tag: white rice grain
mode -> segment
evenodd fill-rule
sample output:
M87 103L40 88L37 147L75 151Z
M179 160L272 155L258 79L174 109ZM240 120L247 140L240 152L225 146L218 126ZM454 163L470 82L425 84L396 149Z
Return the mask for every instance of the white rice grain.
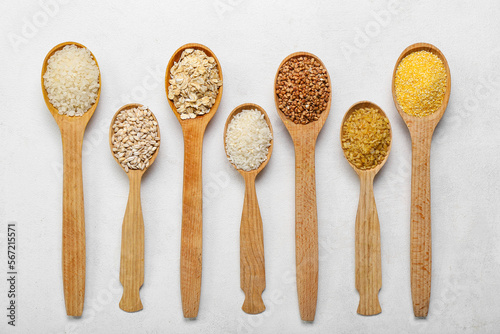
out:
M89 50L85 48L81 48L75 45L67 45L62 49L54 53L49 59L47 65L47 69L44 75L44 85L50 102L58 111L60 115L77 116L82 116L95 103L100 84L99 79L99 69Z
M227 128L225 141L227 154L230 162L236 166L236 168L246 171L257 169L263 162L267 160L268 150L271 144L272 136L270 129L263 115L260 111L254 109L252 110L244 110L233 117Z

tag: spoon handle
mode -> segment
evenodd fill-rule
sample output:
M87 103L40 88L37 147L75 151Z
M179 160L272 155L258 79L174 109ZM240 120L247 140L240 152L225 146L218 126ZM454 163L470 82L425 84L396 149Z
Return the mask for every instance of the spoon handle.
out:
M256 174L244 173L245 185L245 194L240 231L240 284L241 288L245 293L245 300L242 308L244 312L251 314L257 314L265 311L265 306L261 296L266 286L265 277L265 264L264 253L263 230L263 225L256 193L255 184L255 180Z
M431 285L431 267L432 263L431 248L431 213L430 190L430 152L432 135L432 131L425 132L416 132L412 137L412 166L411 189L411 241L410 245L411 267L411 284L414 315L417 317L427 317L430 299Z
M82 148L84 131L73 123L69 123L66 127L61 129L63 148L63 228L62 260L63 268L63 279L65 303L67 315L72 316L81 316L83 311L85 288L85 269L86 265L85 248L85 232L84 201L82 171Z
M144 281L144 224L140 194L140 188L142 172L131 170L128 172L130 184L128 201L123 222L122 229L121 257L120 268L120 281L123 286L123 294L118 307L127 312L136 312L143 308L140 298L139 291Z
M180 268L181 294L184 318L196 318L199 308L201 288L202 260L202 207L203 203L202 198L202 155L203 131L189 131L183 128L184 134L184 169L183 192L181 241Z
M379 222L373 189L373 180L375 175L372 171L360 172L360 194L355 226L355 264L356 268L355 281L356 288L360 295L360 299L357 313L364 315L373 315L381 313L381 309L378 297L378 293L382 285L381 262L380 229Z
M296 272L299 307L302 321L314 321L317 301L318 277L318 237L316 192L315 171L315 138L305 136L295 139L295 163L296 167L295 174L295 205L296 213L295 217L296 223Z

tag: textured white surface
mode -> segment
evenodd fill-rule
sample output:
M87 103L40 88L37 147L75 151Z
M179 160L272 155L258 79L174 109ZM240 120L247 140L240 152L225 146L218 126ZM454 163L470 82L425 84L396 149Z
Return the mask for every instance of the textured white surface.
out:
M44 1L3 2L0 7L1 50L1 95L0 135L2 163L0 167L0 311L0 333L339 333L498 333L500 329L500 232L499 147L500 47L499 1L278 1L224 0L194 1ZM59 131L42 98L39 75L44 57L55 44L71 40L87 45L97 58L102 74L101 101L86 131L83 161L87 247L87 269L84 317L72 320L65 315L61 274L62 150ZM432 150L432 193L433 259L432 292L429 316L425 321L413 318L409 277L410 137L393 104L390 88L394 63L403 49L416 42L429 42L440 48L449 61L453 89L448 109L436 130ZM323 59L333 82L333 107L317 143L316 164L320 251L319 295L315 323L300 322L295 283L294 230L294 158L292 142L276 113L273 97L273 78L282 59L294 51L309 51ZM200 313L195 322L182 319L179 268L183 149L181 129L166 101L163 79L168 59L179 46L191 42L203 43L213 50L223 66L224 92L219 110L207 130L204 143L204 212L203 275ZM339 141L340 122L348 107L359 100L372 100L384 109L394 129L391 157L375 181L375 193L381 226L383 286L379 295L383 314L365 318L356 314L358 295L354 287L354 225L358 196L358 179L343 157ZM239 226L245 183L225 158L222 131L227 116L234 107L245 102L259 103L269 114L275 131L275 147L269 164L256 181L264 224L267 287L263 296L268 311L252 317L240 311L244 296L239 286ZM146 238L145 283L141 291L144 310L132 315L118 309L121 292L119 269L121 225L128 194L128 178L112 158L108 143L108 129L112 116L121 105L135 101L149 106L158 118L163 143L156 161L144 177L142 191ZM17 221L19 245L18 327L12 328L6 324L6 222ZM390 3L396 3L398 10L377 19L377 13L392 9ZM370 37L359 37L366 28Z

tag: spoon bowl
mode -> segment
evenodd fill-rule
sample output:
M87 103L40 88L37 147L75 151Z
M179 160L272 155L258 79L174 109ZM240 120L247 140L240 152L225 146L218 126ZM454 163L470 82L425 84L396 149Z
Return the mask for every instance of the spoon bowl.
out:
M194 43L190 43L179 48L172 56L167 66L165 78L165 85L168 102L174 114L178 120L182 128L184 140L184 164L181 241L180 271L181 293L183 312L184 318L196 318L198 313L201 289L202 255L202 208L203 204L202 187L202 152L203 138L207 125L214 116L221 101L223 86L219 87L215 102L208 113L196 117L192 119L181 119L173 102L168 97L168 90L170 86L170 71L175 62L179 61L183 51L190 48L201 50L209 57L213 57L217 65L220 79L223 79L221 66L216 56L210 49L203 45Z
M427 43L418 43L411 45L404 50L399 57L394 68L392 82L392 94L395 105L398 112L408 127L409 128L425 123L426 124L436 126L444 114L448 104L451 90L451 78L448 63L443 53L435 46ZM418 52L419 51L427 51L433 53L442 61L446 71L447 77L447 87L441 107L433 113L427 116L421 117L410 115L404 112L398 102L396 95L395 80L398 67L401 62L405 57L414 52Z
M274 87L274 95L276 107L278 111L278 114L292 137L293 141L295 137L302 136L303 133L307 133L307 137L312 135L317 136L326 121L330 111L331 105L331 80L329 75L327 71L328 82L330 89L330 95L325 109L320 115L319 119L304 125L302 124L297 124L292 121L280 110L279 105L278 95L276 93L276 86L280 70L283 66L288 61L293 58L302 57L309 57L313 58L317 61L326 69L326 67L320 58L311 53L305 52L295 52L286 57L280 64L277 72L275 76ZM294 134L298 133L298 135Z
M170 84L169 80L170 78L170 72L175 63L179 61L182 54L186 49L191 49L200 50L204 52L208 57L213 57L216 63L219 74L220 79L223 80L223 77L221 67L219 61L213 52L207 47L201 44L193 43L188 44L184 45L177 49L170 59L167 66L165 78L166 91L167 97ZM192 119L181 119L176 107L173 101L167 98L169 104L176 117L181 124L183 128L188 124L195 123L201 123L206 125L213 117L219 106L222 96L223 86L219 86L218 93L214 104L211 108L209 112L203 115L199 115Z
M431 286L432 249L431 244L431 210L430 187L430 151L433 132L445 112L448 103L451 90L451 77L448 62L440 50L431 44L423 43L418 43L410 46L403 51L397 61L393 72L392 89L393 99L397 110L409 129L412 142L412 166L411 189L411 225L410 229L411 233L410 253L411 263L411 278L412 296L414 315L422 318L427 316L429 307ZM396 95L395 80L398 67L401 61L410 53L423 50L434 53L443 63L447 75L446 86L446 91L440 108L428 116L418 117L406 114L399 105Z
M360 179L360 194L355 226L355 284L360 296L360 299L357 312L362 315L375 315L381 313L381 308L378 297L378 293L382 285L381 262L380 227L373 189L373 181L375 176L383 166L387 160L392 146L392 131L389 126L391 140L385 157L379 164L370 169L361 169L351 163L345 150L343 149L344 154L348 162L358 175ZM373 103L368 101L362 101L352 105L346 113L342 121L340 134L341 146L344 132L344 125L354 111L363 108L371 108L375 109L382 115L388 119L386 115L380 107Z
M110 127L109 136L109 142L112 155L115 160L120 166L123 170L123 167L115 156L113 150L112 135L113 137L114 132L112 127L115 123L117 116L124 110L143 107L142 104L135 103L131 103L123 106L115 113L112 119ZM145 167L143 170L139 169L129 169L129 172L144 174L151 166L154 162L158 154L159 150L157 148L149 160L149 166ZM160 130L158 126L157 131L157 135L161 138L160 134ZM153 119L158 123L156 117L153 112L152 115Z
M326 67L318 57L310 53L304 52L297 52L291 54L282 61L275 76L274 89L275 102L278 113L289 133L294 144L295 154L295 211L296 233L296 267L298 300L301 319L305 321L314 321L317 303L318 273L319 264L318 255L318 238L315 170L315 148L317 137L328 117L331 105L331 94L332 88L330 78L327 71L328 84L330 89L326 107L320 115L318 120L305 124L296 124L285 116L279 107L278 93L276 93L278 77L281 69L288 60L297 57L312 57L322 65L326 71Z
M233 118L238 114L245 110L250 110L255 109L261 112L264 116L264 118L269 128L272 135L273 135L273 130L271 122L267 114L264 109L260 106L256 104L250 103L247 103L240 105L234 109L229 115L226 122L223 133L224 135L224 143L226 136L228 127ZM248 171L243 170L237 168L234 164L230 162L233 167L243 176L246 174L254 174L256 175L262 171L268 163L272 153L274 140L274 136L270 142L271 145L269 146L266 160L256 169ZM226 156L229 158L226 145L224 145Z
M140 190L142 176L146 171L154 163L159 151L159 145L149 160L149 165L143 169L130 169L127 173L129 180L129 195L126 209L123 221L122 230L121 255L120 268L120 281L123 287L123 294L118 307L127 312L134 312L144 309L140 297L140 289L144 282L144 223L141 203ZM115 156L113 150L113 143L112 138L114 134L113 126L118 115L125 110L142 107L141 104L134 103L125 105L116 112L110 125L109 140L112 155L121 168L126 171ZM159 127L157 124L157 137L161 137ZM156 117L151 113L154 120L158 124Z
M81 116L71 116L63 115L59 114L57 109L53 106L49 99L47 91L45 87L44 76L46 72L48 64L48 60L58 51L62 50L65 46L70 45L75 45L80 48L86 48L91 54L96 64L99 69L99 65L96 58L90 50L83 45L79 43L73 42L65 42L55 46L49 51L44 60L42 68L41 81L43 97L48 108L51 113L60 127L67 123L77 123L81 124L84 123L86 125L95 112L97 105L99 101L101 90L101 76L99 72L99 86L97 94L96 100L92 106Z
M242 307L243 311L249 314L257 314L265 311L265 306L261 296L266 286L265 277L265 266L263 232L263 225L255 187L255 180L257 175L268 163L272 153L273 143L273 139L271 139L266 160L262 162L260 166L254 170L246 171L239 169L233 164L232 165L243 177L245 181L245 194L240 229L240 286L245 294L245 300ZM224 147L229 161L229 157L225 141L228 127L233 118L238 114L244 110L256 109L262 113L272 135L273 131L269 117L263 108L258 105L251 103L245 103L235 108L230 114L227 119L224 130Z
M68 45L75 45L80 48L86 48L81 44L74 42L64 42L51 49L44 60L41 73L41 82L43 97L48 108L60 129L63 147L63 210L62 259L64 294L66 311L68 316L81 316L83 311L85 288L85 268L86 264L85 247L85 228L83 182L82 173L82 149L84 134L87 125L94 113L98 104L102 85L100 71L99 75L99 87L95 103L81 116L74 116L60 115L55 107L50 103L43 77L47 70L48 61L53 54ZM94 60L99 69L96 57L91 53Z
M386 118L388 118L384 111L376 104L369 101L361 101L352 105L348 110L344 116L341 123L340 138L342 143L344 131L344 125L353 112L359 109L366 108L370 108L375 109ZM343 151L347 161L349 164L355 171L359 175L365 173L377 174L387 161L392 145L392 128L390 134L391 141L386 155L384 158L384 160L374 167L370 169L366 169L364 170L359 168L353 164L351 162L348 158L344 150Z

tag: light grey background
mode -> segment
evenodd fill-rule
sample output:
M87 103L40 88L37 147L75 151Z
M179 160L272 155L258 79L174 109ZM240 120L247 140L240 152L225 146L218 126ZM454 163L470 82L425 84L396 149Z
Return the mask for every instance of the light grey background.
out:
M500 272L499 145L500 47L499 1L273 1L231 0L187 1L78 1L44 0L4 2L0 5L1 50L0 185L0 313L0 332L5 333L454 333L498 333L500 329ZM83 158L87 253L85 309L81 319L68 318L65 313L61 271L62 149L59 131L42 98L39 75L44 57L53 46L63 41L77 41L87 46L98 59L102 76L101 101L86 131ZM453 89L447 111L436 130L432 148L432 212L433 264L430 312L426 321L413 318L409 266L410 164L411 152L409 133L395 109L391 94L391 76L396 60L405 47L416 42L429 42L440 48L449 61ZM320 251L319 294L315 323L300 322L295 283L294 230L294 157L292 141L278 118L273 99L273 80L280 61L294 51L308 51L322 58L332 79L333 99L330 115L317 141L316 164ZM206 131L203 160L204 204L203 275L200 310L197 321L184 320L181 309L179 269L183 144L181 129L167 103L164 88L164 73L168 60L177 48L188 42L203 43L213 50L220 61L224 76L224 91L219 110ZM376 317L357 316L358 294L354 287L354 224L359 191L358 178L345 160L339 144L340 122L348 107L360 100L371 100L383 108L393 125L392 155L374 183L381 228L383 285L379 295L383 312ZM269 113L276 133L272 160L256 181L264 227L267 288L263 296L268 311L253 317L242 312L243 294L239 286L239 227L245 183L224 157L222 131L227 116L234 107L247 101L259 104ZM110 154L107 131L113 114L123 103L138 102L148 105L158 118L163 140L158 158L143 180L142 197L145 225L145 283L140 292L145 310L131 315L118 309L122 289L118 279L122 220L128 196L128 179ZM19 246L18 327L12 328L6 324L6 223L17 221Z

